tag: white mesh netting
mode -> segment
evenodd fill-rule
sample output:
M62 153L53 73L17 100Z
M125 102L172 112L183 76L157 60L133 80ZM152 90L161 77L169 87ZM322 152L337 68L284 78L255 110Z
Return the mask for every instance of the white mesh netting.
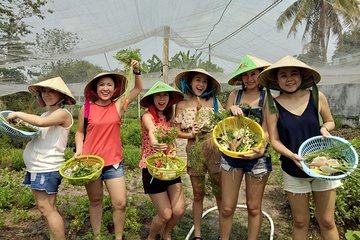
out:
M44 19L34 17L26 19L26 23L31 26L32 33L20 41L35 42L35 33L41 33L43 28L48 29L62 29L66 32L74 33L79 37L79 41L75 49L65 54L27 51L21 50L0 54L1 60L0 68L23 67L69 58L78 59L92 59L105 68L119 68L120 64L116 63L111 56L113 52L129 47L140 48L145 61L154 54L162 58L164 31L165 27L169 27L170 57L180 50L189 50L194 53L202 52L201 59L205 61L211 56L212 61L226 70L223 74L214 73L220 82L226 83L243 55L248 54L260 57L273 62L286 55L296 55L301 54L309 40L302 41L303 29L299 28L296 35L287 36L291 24L286 24L284 30L278 31L276 27L276 20L284 10L295 1L291 0L249 0L183 0L179 1L159 0L101 0L63 0L50 2L43 9L51 9L54 13L45 15ZM321 85L350 84L359 90L360 79L359 54L338 60L328 67L316 67L322 75ZM27 89L26 85L13 85L0 82L0 96ZM143 76L145 88L149 88L155 81L163 79L160 72ZM69 85L76 96L82 95L84 83ZM335 39L330 39L328 56L329 62L336 45ZM172 68L168 76L171 83L178 70ZM356 104L354 115L359 116L360 107ZM358 103L359 96L346 96L352 98ZM345 66L338 64L340 61L349 63ZM103 54L108 53L110 64ZM6 40L2 39L1 44L7 44ZM79 79L79 81L85 82L89 79ZM209 52L209 43L212 48Z

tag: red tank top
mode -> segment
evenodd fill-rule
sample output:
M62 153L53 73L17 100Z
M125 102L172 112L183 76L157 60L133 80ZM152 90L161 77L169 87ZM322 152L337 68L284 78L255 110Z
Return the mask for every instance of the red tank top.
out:
M106 106L100 106L93 103L90 104L90 111L88 123L87 132L85 140L83 147L83 154L88 154L95 155L99 156L103 158L105 162L105 166L113 165L119 163L123 160L120 128L121 124L121 119L119 115L114 102Z

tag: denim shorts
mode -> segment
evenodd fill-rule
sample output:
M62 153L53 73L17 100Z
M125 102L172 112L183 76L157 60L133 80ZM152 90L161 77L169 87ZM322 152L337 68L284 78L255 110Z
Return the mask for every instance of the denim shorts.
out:
M103 168L101 176L100 176L103 181L111 179L118 178L124 176L124 166L123 162L120 162L116 169L114 165L106 166Z
M309 193L313 191L326 191L334 189L341 186L342 184L340 180L325 180L313 178L304 178L294 177L290 175L283 171L284 183L284 190L295 194L300 194Z
M250 160L244 159L233 158L222 154L221 159L221 168L226 171L232 171L241 169L247 174L254 177L261 177L268 173L272 171L272 167L271 158L267 156L265 156L255 159Z
M29 186L32 190L46 191L47 194L57 194L58 190L58 188L61 183L62 178L58 170L53 172L38 173L34 173L26 172L26 174L23 183L24 185Z

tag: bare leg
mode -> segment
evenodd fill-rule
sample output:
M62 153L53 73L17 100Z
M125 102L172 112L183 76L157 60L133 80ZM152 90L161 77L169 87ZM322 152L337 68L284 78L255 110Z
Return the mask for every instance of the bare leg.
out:
M291 209L293 220L293 226L292 239L295 240L300 240L307 239L308 237L308 230L310 221L309 202L309 195L307 194L295 194L287 191L287 195Z
M162 238L166 240L170 240L171 238L171 232L172 230L181 219L184 213L184 196L181 183L177 183L168 187L168 191L167 191L171 206L172 211L172 215L171 219L167 223L165 228L164 229Z
M201 237L201 224L202 220L203 206L204 194L201 187L201 181L199 177L190 175L190 179L192 184L193 194L193 203L192 210L194 229L194 236L199 237Z
M115 234L115 238L116 240L120 240L122 239L123 231L125 223L126 209L126 194L125 177L123 176L121 177L108 180L105 181L105 184L108 190L111 200L113 211L113 219Z
M318 192L313 192L315 207L316 217L319 224L321 233L322 239L333 240L339 240L339 234L335 222L334 216L335 208L336 195L336 191L334 188L333 190Z
M64 222L61 216L58 212L56 206L56 194L48 194L44 191L32 190L36 203L37 206L40 212L45 219L47 223L50 233L51 239L58 240L64 240L65 238L65 233Z
M254 240L258 239L261 227L262 219L262 202L264 191L269 175L267 174L259 179L246 174L245 176L246 182L246 200L248 216L248 240Z
M222 196L222 200L220 210L220 236L222 240L228 240L230 236L233 220L233 215L235 211L239 194L239 190L241 185L241 181L244 173L240 170L232 171L228 171L222 170L221 175L221 180L222 188L221 186Z
M89 209L90 221L93 232L95 237L96 237L100 236L103 207L102 205L103 201L103 183L101 179L98 179L92 182L91 182L85 186L89 198L90 204Z
M157 214L152 220L148 237L147 239L150 240L155 240L156 236L167 223L171 219L172 215L171 205L168 196L167 192L160 192L162 193L150 194L149 195L153 204L157 211Z

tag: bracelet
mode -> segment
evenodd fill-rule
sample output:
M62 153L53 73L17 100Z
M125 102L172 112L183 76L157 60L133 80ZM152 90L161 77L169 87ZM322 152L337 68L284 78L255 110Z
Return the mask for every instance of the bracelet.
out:
M139 68L138 72L134 72L136 71L134 69L133 72L135 75L141 75L141 69Z
M322 124L321 128L325 128L327 132L328 131L329 133L329 130L323 125Z

